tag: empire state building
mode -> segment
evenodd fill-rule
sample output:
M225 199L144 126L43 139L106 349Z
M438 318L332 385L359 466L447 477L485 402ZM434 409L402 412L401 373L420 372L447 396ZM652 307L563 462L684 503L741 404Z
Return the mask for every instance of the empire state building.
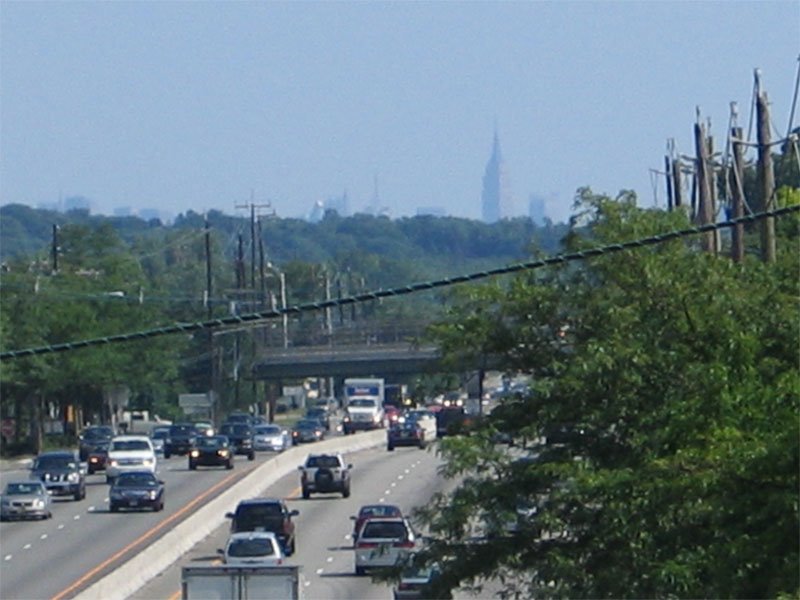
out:
M484 222L492 223L505 218L511 218L513 211L513 202L508 177L502 157L498 134L495 129L492 153L485 170L483 178L482 201L482 214Z

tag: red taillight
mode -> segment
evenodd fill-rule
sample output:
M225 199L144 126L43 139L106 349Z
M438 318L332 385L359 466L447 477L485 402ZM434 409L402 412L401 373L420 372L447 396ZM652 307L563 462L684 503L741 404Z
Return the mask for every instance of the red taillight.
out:
M361 542L357 542L356 547L356 548L363 549L370 548L374 548L378 547L378 543Z
M405 582L400 582L398 586L398 589L403 590L407 590L411 589L411 585Z
M395 542L393 545L398 548L413 548L414 546L414 542L410 541L404 541L400 542Z

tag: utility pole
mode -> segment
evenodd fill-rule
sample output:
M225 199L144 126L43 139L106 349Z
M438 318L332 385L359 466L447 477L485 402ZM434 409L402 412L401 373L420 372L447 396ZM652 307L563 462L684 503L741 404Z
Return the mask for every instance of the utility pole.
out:
M210 223L206 214L205 221L205 245L206 267L206 292L207 314L208 318L211 319L213 313L211 297L212 299L212 267L211 246Z
M682 188L681 169L681 165L680 158L677 158L672 161L672 178L673 182L672 186L674 197L674 205L676 209L683 206Z
M59 252L58 239L58 234L59 228L57 224L53 224L52 229L52 273L55 274L58 272L58 256Z
M695 178L697 183L698 201L697 219L700 225L706 225L712 223L713 219L711 194L710 187L708 147L705 126L697 120L694 127L696 155L696 169ZM711 253L715 252L716 246L713 232L705 232L702 237L702 247L705 252Z
M756 102L758 149L758 176L759 188L762 201L762 207L764 211L771 211L775 209L775 185L770 145L771 139L769 125L769 111L767 93L761 91L759 70L755 71L757 94ZM776 258L775 221L774 217L767 217L761 220L761 256L763 261L767 263L774 263Z
M744 201L743 178L744 170L743 147L743 131L741 127L735 127L731 128L733 163L730 174L733 199L733 218L738 219L744 216ZM736 262L741 263L744 259L744 227L743 223L737 223L734 228L732 234L732 259Z
M672 188L672 174L671 163L669 155L665 155L665 174L666 182L667 204L668 211L672 213L674 206L674 202Z
M250 211L251 252L251 287L254 291L256 287L256 208L271 208L271 203L261 204L255 204L254 199L254 194L251 192L251 201L249 204L239 205L235 205L235 208L241 209L245 209L249 207Z

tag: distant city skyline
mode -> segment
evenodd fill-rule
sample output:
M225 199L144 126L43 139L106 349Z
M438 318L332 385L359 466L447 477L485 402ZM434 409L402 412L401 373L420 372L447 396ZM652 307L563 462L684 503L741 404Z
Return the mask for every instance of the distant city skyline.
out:
M504 161L516 205L512 215L526 215L531 194L544 200L546 214L556 222L566 221L580 187L614 197L624 190L635 191L642 206L665 206L665 185L659 175L671 139L678 154L694 153L693 128L698 110L721 149L725 149L732 101L739 105L738 124L746 127L752 111L753 72L757 67L771 102L774 140L786 135L800 50L800 3L794 0L726 1L456 2L102 2L6 1L0 11L0 202L41 206L74 197L87 197L96 213L111 214L118 207L179 213L219 210L231 215L253 195L259 203L269 202L280 217L308 218L317 205L346 193L350 212L412 216L420 212L482 219L482 178L494 129L500 132Z

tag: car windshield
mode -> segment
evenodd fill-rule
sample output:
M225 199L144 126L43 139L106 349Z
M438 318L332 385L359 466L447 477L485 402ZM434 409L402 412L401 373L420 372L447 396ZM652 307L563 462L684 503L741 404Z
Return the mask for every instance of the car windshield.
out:
M159 430L154 430L151 437L154 439L164 439L168 437L169 437L169 430L165 430L161 429Z
M45 492L43 485L37 482L22 482L18 483L9 483L6 488L5 495L21 495L44 494Z
M232 557L251 557L272 556L276 554L271 538L251 538L249 539L235 539L230 542L228 548L228 555Z
M227 446L227 441L225 438L217 437L206 437L204 438L198 438L196 445L199 448L219 448Z
M113 437L114 433L112 427L92 427L84 430L83 436L85 440L96 440L109 438Z
M362 532L361 537L366 538L395 539L405 539L407 536L407 531L404 523L400 521L374 521L372 522L367 522Z
M310 468L335 468L340 466L340 462L337 456L310 456L307 460L306 466Z
M374 408L377 404L375 400L367 399L354 399L349 402L349 406L354 407L361 407Z
M64 456L45 456L37 458L34 468L37 469L73 469L77 467L77 464L74 459Z
M121 487L156 487L158 483L154 476L149 473L123 473L118 476L114 486Z
M250 429L249 425L243 424L229 424L222 425L222 432L226 434L241 435L249 433Z
M297 422L295 426L296 429L314 429L319 428L320 424L317 420L305 419Z
M135 451L150 450L150 447L147 441L143 440L117 440L112 443L110 450L113 451Z
M272 425L267 425L263 426L259 426L255 428L255 433L263 435L278 435L282 433L282 429L278 426Z
M189 435L196 434L197 430L193 424L187 424L185 425L175 425L171 426L170 431L170 435Z

